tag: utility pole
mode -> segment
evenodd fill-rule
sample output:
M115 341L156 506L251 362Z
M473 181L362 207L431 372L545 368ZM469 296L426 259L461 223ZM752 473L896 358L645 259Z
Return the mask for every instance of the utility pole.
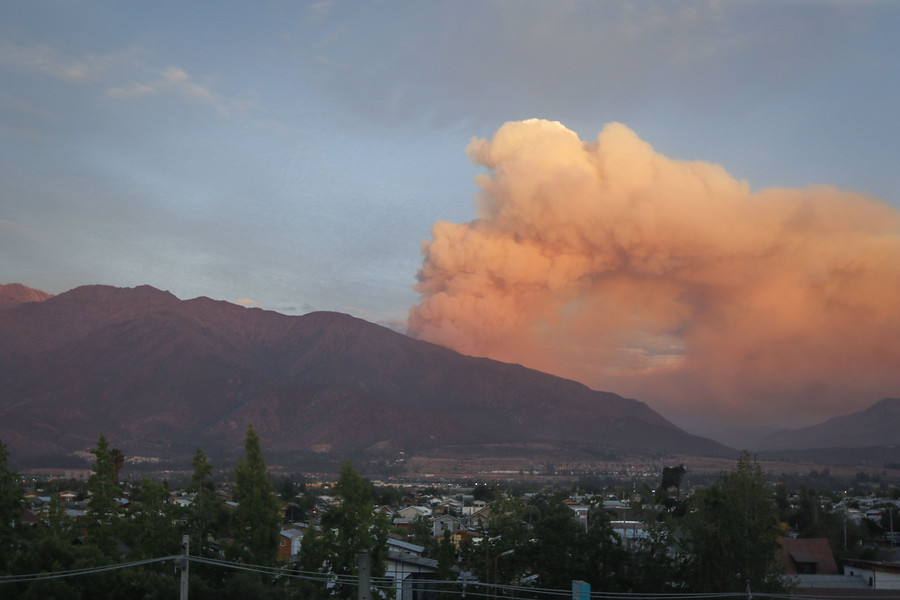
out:
M180 594L180 600L188 600L189 565L189 545L190 535L182 535L182 541L183 555L181 567Z
M370 595L370 557L367 551L360 551L358 555L358 600L371 600Z

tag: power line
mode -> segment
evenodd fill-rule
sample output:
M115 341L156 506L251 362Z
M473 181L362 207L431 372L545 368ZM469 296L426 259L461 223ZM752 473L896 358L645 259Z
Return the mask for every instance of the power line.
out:
M163 557L112 565L72 570L38 573L19 575L12 575L0 576L0 583L14 583L63 578L93 574L138 566L160 562L180 559L183 557L178 555Z
M327 585L358 585L357 576L332 574L294 569L290 567L277 567L244 563L189 555L172 555L124 563L71 570L15 575L0 576L0 583L21 583L88 575L168 561L181 561L187 558L189 562L257 573L275 577L310 581ZM496 598L498 594L510 594L519 597L533 596L548 597L571 597L571 590L520 586L432 579L415 579L416 591L451 594L463 597L486 598ZM727 593L664 593L652 594L621 592L591 592L590 600L705 600L731 598L745 598L746 594L737 592ZM774 600L817 600L820 596L797 594L793 595L754 593L753 597ZM373 589L392 592L397 584L402 585L403 581L398 581L390 577L373 578ZM861 600L867 596L841 596L849 600ZM900 599L900 595L885 597Z

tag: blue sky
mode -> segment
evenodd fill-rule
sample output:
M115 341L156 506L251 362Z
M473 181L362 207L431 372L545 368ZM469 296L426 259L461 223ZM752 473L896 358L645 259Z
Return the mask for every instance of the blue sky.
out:
M593 139L606 122L621 121L666 157L714 161L755 189L823 183L874 195L899 207L900 71L900 4L886 1L668 2L265 2L243 3L8 2L0 10L0 279L58 293L82 284L155 285L184 298L251 299L263 307L293 314L318 309L345 311L379 322L401 323L418 299L412 288L421 260L420 245L436 221L464 222L474 218L475 168L463 152L471 137L490 137L504 122L536 117L560 121L584 139Z
M410 310L422 300L413 288L423 261L422 247L437 222L464 224L476 219L476 176L486 171L465 154L472 138L490 139L505 122L537 118L560 122L583 140L595 140L605 124L619 121L668 159L716 163L753 191L826 185L864 194L900 210L900 36L900 2L871 0L529 1L456 0L443 2L117 2L67 1L5 2L0 9L0 283L17 282L55 294L83 284L152 285L186 299L202 295L295 315L322 309L345 312L403 330ZM863 357L884 386L857 391L854 408L873 402L896 382L894 359L888 346L881 361ZM736 376L725 386L745 405L772 393L780 376L774 369L771 386L756 389ZM823 385L813 368L795 387L815 391L796 412L794 423L807 419ZM659 386L607 387L651 401L682 385L665 378ZM831 394L830 414L842 412L859 376L846 372ZM873 311L865 333L892 331ZM819 252L804 256L814 276ZM728 364L739 373L747 352ZM545 352L557 361L566 354L548 346ZM591 356L568 341L565 350ZM759 337L761 348L771 347L774 338ZM607 380L580 379L602 389ZM673 411L688 400L669 398ZM846 363L837 345L830 356ZM863 338L857 347L876 348ZM896 245L897 231L884 238Z

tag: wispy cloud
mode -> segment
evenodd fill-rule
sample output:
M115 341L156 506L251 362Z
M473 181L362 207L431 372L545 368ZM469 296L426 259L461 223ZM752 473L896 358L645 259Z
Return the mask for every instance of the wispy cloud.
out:
M253 299L249 298L240 298L233 301L237 304L248 307L256 307L261 306L259 302Z
M20 46L6 40L0 44L0 65L9 68L42 74L60 80L72 83L88 83L97 80L109 67L116 60L109 56L88 55L82 58L63 55L51 46L44 44Z
M188 73L181 68L170 66L158 72L156 77L145 83L132 83L124 86L114 87L107 90L107 95L114 98L130 99L165 94L175 94L189 100L208 104L216 108L220 115L226 116L228 111L223 100L213 93L209 88L194 81Z
M205 85L197 82L185 69L171 65L161 70L146 65L134 57L132 51L102 55L88 54L82 57L65 55L48 44L23 46L3 41L0 45L0 67L40 74L68 83L83 85L107 84L106 95L113 98L130 99L167 94L172 94L189 101L203 103L214 107L221 116L229 115L228 102ZM123 80L127 77L131 82L119 85L114 82Z
M306 10L307 16L310 22L317 24L329 16L336 5L335 0L320 0L309 5Z

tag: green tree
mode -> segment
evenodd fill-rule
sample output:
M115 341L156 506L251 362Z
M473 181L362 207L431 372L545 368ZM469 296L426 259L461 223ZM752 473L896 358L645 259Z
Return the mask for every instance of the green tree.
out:
M776 560L781 532L776 504L758 464L748 451L743 451L733 471L722 474L718 482L695 493L691 499L689 512L683 520L682 559L683 577L688 589L693 592L742 592L748 588L755 592L779 592L785 590L785 583L778 570Z
M139 559L172 555L180 552L181 532L175 523L174 505L167 503L169 493L164 484L145 477L142 481L140 487L133 492L129 513L130 533L129 540L132 551L132 558Z
M437 544L433 535L433 525L431 520L422 515L417 515L410 526L409 537L410 542L423 547L423 556L431 558L434 558L437 552Z
M673 487L676 488L676 498L680 498L680 491L683 478L686 473L686 469L682 463L677 467L663 467L662 478L659 490L657 492L657 497L661 499L668 496L668 490Z
M267 473L266 463L261 449L259 437L251 425L248 429L244 444L246 456L238 462L235 473L237 507L234 514L235 525L234 538L242 555L253 563L266 565L275 563L277 555L281 519L279 502Z
M99 546L93 544L73 545L71 540L54 537L45 530L30 541L16 558L15 569L16 573L39 573L81 569L102 566L110 562ZM115 588L109 584L115 579L115 574L97 574L63 579L49 579L20 584L15 588L7 589L8 584L2 584L3 597L31 599L37 600L54 599L63 600L89 598L107 598Z
M536 497L531 505L540 511L540 517L535 521L531 536L529 564L533 565L534 573L538 575L541 587L566 589L574 579L587 580L595 591L615 591L623 587L620 581L626 554L617 535L613 530L608 516L601 506L592 506L588 513L588 522L586 527L577 520L575 513L564 501L566 495L557 493L551 496L541 495Z
M360 474L349 460L342 464L335 490L341 501L340 505L330 508L322 519L323 534L319 542L323 544L325 563L330 571L337 576L355 576L358 571L358 556L361 551L369 552L372 577L381 577L385 575L387 552L387 540L390 524L385 514L374 510L372 486ZM337 585L335 591L340 596L348 596L351 592L342 585Z
M594 590L615 591L628 591L630 586L625 567L628 555L619 536L614 530L608 513L604 510L601 502L597 506L592 505L588 515L588 528L578 536L578 549L576 560L580 570L578 578L589 582Z
M311 521L307 530L302 538L297 567L302 571L308 573L318 573L327 572L328 566L328 551L324 537L317 534L315 523ZM298 591L298 597L310 600L319 600L328 596L325 586L305 578L294 582L294 586Z
M46 517L46 528L42 530L52 537L63 540L70 540L74 538L75 530L75 521L67 516L65 512L65 507L60 498L60 494L56 493L51 496Z
M437 555L437 570L435 575L435 579L448 580L455 578L453 567L457 565L457 550L452 540L450 530L445 530L443 535L438 544Z
M109 450L110 458L112 462L114 473L114 480L117 481L119 480L119 475L125 463L125 457L121 450L117 448L113 448Z
M499 488L495 488L494 500L490 503L490 520L482 534L481 552L483 561L477 561L474 565L476 574L481 581L498 584L508 584L524 573L530 562L527 553L520 550L527 547L531 534L525 519L524 506L520 499L504 497Z
M636 593L670 593L678 590L674 588L679 578L679 574L676 561L672 556L671 549L677 545L675 539L675 528L673 524L674 517L666 516L659 520L653 519L646 523L646 536L638 541L632 555L632 562L631 577L629 578L630 588Z
M227 516L224 511L222 503L217 501L212 476L212 466L205 454L198 447L192 461L193 473L188 489L194 496L188 514L187 522L191 538L191 552L200 556L212 557L214 553L211 541L222 529Z
M535 565L535 571L539 576L538 580L541 587L566 589L573 579L583 579L577 561L581 559L578 555L580 551L579 537L584 534L584 527L576 520L574 511L564 503L565 495L558 493L552 496L538 495L525 511L536 510L539 515L534 519L533 534L534 543L531 545L529 562Z
M24 505L24 497L18 472L9 468L8 460L9 454L5 445L0 440L0 572L5 571L9 558L15 553L16 545L15 531L20 521Z
M88 502L88 510L89 524L88 531L90 540L99 545L108 556L113 557L115 553L115 545L112 538L112 529L114 525L114 519L118 514L118 499L121 495L121 488L116 484L114 460L105 436L101 434L96 448L90 451L96 457L87 485L90 496Z

